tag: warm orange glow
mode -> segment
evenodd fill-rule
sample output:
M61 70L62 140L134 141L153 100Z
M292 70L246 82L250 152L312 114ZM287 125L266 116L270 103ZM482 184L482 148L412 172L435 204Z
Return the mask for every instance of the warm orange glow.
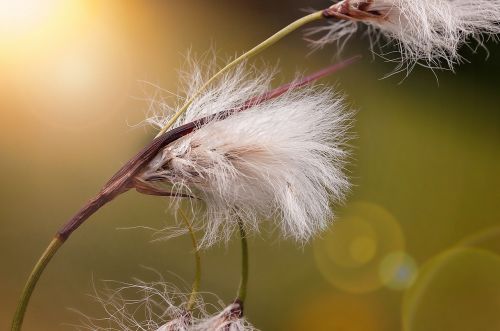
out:
M46 24L54 13L60 6L63 1L57 0L45 0L47 1L33 0L13 1L7 0L0 0L0 31L4 39L6 34L10 34L17 35L29 32L41 27L41 25Z
M381 303L375 299L367 296L355 296L344 294L332 294L316 297L300 306L290 324L289 330L298 331L306 330L325 331L337 330L348 331L378 331L387 330L386 324L387 312Z
M12 92L8 94L18 98L10 107L28 109L31 117L49 125L61 126L70 128L81 127L106 120L128 96L127 89L131 83L129 59L126 45L118 27L108 25L110 11L92 7L90 2L80 1L2 1L0 10L1 40L5 44L0 59L4 66L3 74L8 84L6 88Z

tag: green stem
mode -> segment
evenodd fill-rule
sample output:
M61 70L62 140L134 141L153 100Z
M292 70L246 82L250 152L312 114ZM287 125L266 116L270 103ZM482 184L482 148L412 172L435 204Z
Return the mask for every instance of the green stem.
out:
M157 136L161 135L169 129L176 121L189 107L194 100L213 82L220 77L226 72L233 68L241 62L254 56L271 46L287 35L306 24L324 18L323 11L318 11L303 17L293 22L273 35L250 50L246 52L228 64L219 71L200 87L197 92L192 95L181 108L160 131Z
M240 63L258 54L284 37L302 26L306 24L323 18L323 11L319 11L303 17L293 22L250 50L229 63L202 85L199 90L190 97L182 107L161 130L158 134L159 137L170 128L175 122L188 108L191 104L209 85L228 71ZM89 215L85 217L78 218L76 224L70 223L71 227L62 229L65 231L64 236L58 236L53 239L33 269L24 288L16 311L12 323L11 331L20 331L30 297L43 271L51 259L72 231L78 227ZM242 279L239 292L239 298L244 300L246 293L246 287L248 267L247 245L244 230L240 225L240 234L242 234ZM193 286L193 294L198 290L200 279L200 259L197 248L195 256L197 272ZM89 207L97 207L92 209L92 213L100 207L93 204ZM103 199L98 202L105 202Z
M36 264L29 276L28 280L23 289L13 320L11 328L12 331L18 331L21 329L28 304L30 298L32 294L36 284L40 277L43 271L51 259L64 242L59 236L56 236L50 243Z
M249 267L248 250L248 246L245 229L241 220L239 220L238 225L240 234L241 244L241 277L237 297L241 301L242 305L245 301L247 294L248 277Z
M187 311L191 311L196 301L196 296L198 295L201 281L201 258L200 253L198 247L197 241L192 225L189 221L188 218L182 209L178 209L182 217L190 235L192 244L194 250L195 266L195 276L193 281L191 294L186 307Z

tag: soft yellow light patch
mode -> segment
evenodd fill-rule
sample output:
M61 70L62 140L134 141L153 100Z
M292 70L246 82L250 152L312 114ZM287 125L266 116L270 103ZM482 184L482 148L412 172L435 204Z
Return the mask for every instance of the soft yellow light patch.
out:
M398 223L393 216L381 207L372 203L359 202L350 204L339 219L335 222L330 231L320 240L316 240L314 244L315 257L318 268L324 277L335 286L348 292L361 293L376 290L384 285L384 281L380 278L379 271L382 260L390 253L403 251L405 246L403 233Z
M365 263L369 261L376 255L377 246L376 242L373 238L361 236L354 239L351 243L349 249L352 259L361 263Z

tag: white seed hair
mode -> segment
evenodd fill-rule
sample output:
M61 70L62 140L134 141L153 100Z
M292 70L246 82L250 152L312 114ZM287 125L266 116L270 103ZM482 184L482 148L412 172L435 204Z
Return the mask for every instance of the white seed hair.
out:
M346 144L349 138L348 131L351 124L351 112L347 111L340 96L328 88L305 87L291 91L222 120L214 120L185 137L164 148L140 175L139 179L146 182L153 178L171 185L172 189L194 195L204 201L205 207L201 221L205 231L201 246L208 246L220 240L227 241L240 220L247 230L258 230L261 220L275 219L283 235L304 242L328 226L333 216L330 203L342 201L350 185L343 169L348 155ZM186 113L174 126L179 126L195 119L240 106L246 101L270 90L273 76L270 72L259 73L254 69L247 69L242 65L206 91L191 105ZM150 118L150 122L161 126L169 120L171 112ZM199 71L195 70L188 91L194 91L201 84Z
M240 316L242 307L239 303L232 303L225 308L220 312L210 317L200 320L194 325L190 331L255 331L259 331L249 323L245 318Z
M147 282L136 279L132 282L126 283L111 281L105 281L106 286L104 290L94 289L95 293L93 296L104 311L104 316L97 318L90 317L80 312L76 312L82 317L79 325L71 325L77 330L102 331L259 331L241 316L241 306L237 303L233 303L224 308L224 305L213 305L205 303L200 295L197 296L195 304L190 312L186 311L186 304L190 295L181 292L177 287L164 281ZM208 310L221 310L211 316ZM220 302L219 298L211 294L216 300Z
M153 282L147 282L136 279L129 283L110 281L104 281L105 289L94 289L93 299L104 309L104 316L97 318L91 317L78 311L77 312L81 317L79 325L73 325L76 330L103 331L175 331L188 331L191 324L191 318L186 309L186 305L189 295L181 292L177 287L162 280ZM208 316L203 310L204 304L199 295L194 306L201 313L203 317Z
M459 48L465 45L470 46L470 41L477 41L472 47L483 46L483 41L488 38L495 38L500 31L500 0L478 0L474 1L466 0L343 0L329 8L342 9L342 17L332 18L328 26L322 26L310 29L307 34L310 38L315 35L323 35L319 39L312 41L313 47L320 47L333 42L341 43L346 41L358 28L359 23L364 23L368 28L367 33L371 38L371 43L376 44L373 40L385 39L389 44L395 44L398 49L397 55L382 53L382 57L400 63L394 71L411 70L416 63L434 69L453 69L455 65L463 61L463 57L459 53ZM375 13L373 17L360 15L357 8L362 8L364 12Z

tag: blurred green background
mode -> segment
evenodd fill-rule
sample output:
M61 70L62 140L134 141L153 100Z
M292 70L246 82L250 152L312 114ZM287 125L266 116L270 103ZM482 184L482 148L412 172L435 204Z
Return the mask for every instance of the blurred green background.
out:
M250 286L246 313L252 324L263 330L334 330L338 331L445 330L500 330L500 130L500 47L488 42L490 57L486 60L486 52L462 50L469 62L457 68L456 73L438 71L437 78L428 70L416 68L402 84L402 75L380 80L393 66L371 56L364 38L354 38L342 56L363 54L364 60L323 81L346 93L351 106L357 110L351 172L354 188L345 206L337 206L338 219L331 231L302 248L267 231L250 239ZM141 81L151 82L168 90L176 91L177 69L182 65L186 49L202 53L214 45L222 57L239 54L302 14L301 9L326 7L327 1L125 1L0 0L0 149L1 153L0 218L0 329L7 329L23 284L31 268L58 227L75 212L130 157L151 139L155 133L145 127L131 127L143 120L153 88ZM48 267L32 299L25 323L25 330L66 330L64 323L76 323L79 317L66 308L76 308L96 317L103 313L86 294L92 293L92 280L111 279L128 282L133 277L155 279L142 265L159 270L170 282L181 283L170 271L189 283L194 275L188 237L151 243L151 232L116 228L141 225L159 228L169 223L166 200L129 192L101 210L71 238ZM333 63L336 50L333 46L307 56L309 49L298 32L264 53L258 60L280 65L283 81L298 72L310 72ZM203 290L215 293L228 303L232 299L238 285L239 249L237 241L203 252Z

